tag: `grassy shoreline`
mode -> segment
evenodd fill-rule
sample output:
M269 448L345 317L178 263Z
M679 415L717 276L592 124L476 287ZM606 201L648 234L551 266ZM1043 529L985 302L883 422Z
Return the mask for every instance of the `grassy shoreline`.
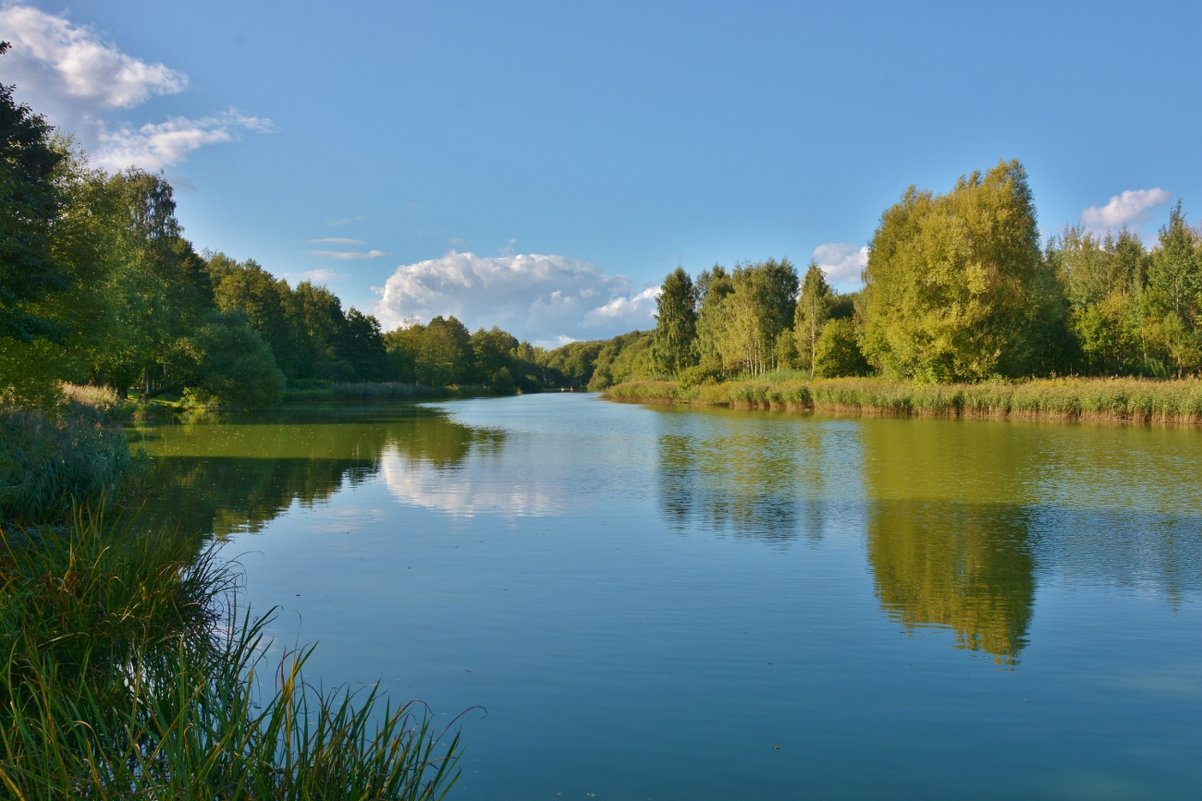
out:
M631 381L611 387L602 394L606 399L623 402L680 404L752 409L780 409L793 411L906 417L917 416L1177 424L1202 425L1202 379L1152 380L1125 378L1052 378L1010 382L994 381L975 384L924 384L875 378L809 379L798 373L779 373L756 379L743 379L689 386L677 381Z
M0 408L0 743L0 797L24 801L158 799L252 801L359 798L434 801L444 798L458 776L459 735L434 729L428 711L419 704L395 704L378 690L325 689L303 675L312 647L289 650L275 663L265 635L272 613L257 618L238 608L234 567L216 557L216 546L173 530L151 530L126 513L140 470L115 419L128 414L129 404L104 391L68 387L65 401L49 409Z
M428 713L418 704L393 705L379 690L322 689L303 675L312 647L286 652L277 663L269 658L268 621L238 609L234 592L238 578L212 548L178 535L151 531L99 514L77 513L70 526L0 532L0 795L17 799L148 799L273 801L346 798L439 801L452 786L457 774L458 736L434 730Z

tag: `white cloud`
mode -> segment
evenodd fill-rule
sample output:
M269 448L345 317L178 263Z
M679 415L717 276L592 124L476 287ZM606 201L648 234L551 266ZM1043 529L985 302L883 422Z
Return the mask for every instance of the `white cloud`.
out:
M196 119L174 117L162 123L147 124L136 128L124 123L112 128L100 121L94 126L93 139L97 142L92 161L98 167L113 171L133 166L153 171L179 163L190 153L208 144L236 141L242 131L265 132L272 130L270 121L241 114L232 108L218 115Z
M386 252L376 249L372 249L368 251L346 251L324 250L313 250L309 251L310 255L342 261L365 260L372 260L386 255Z
M616 297L604 304L589 311L585 318L597 321L622 320L645 315L648 309L654 311L656 307L656 300L662 291L661 287L656 286L647 288L633 297ZM586 288L582 293L583 297L588 297L595 293Z
M1119 195L1111 197L1108 203L1103 207L1092 206L1084 210L1081 215L1081 222L1092 231L1101 233L1145 220L1151 209L1168 203L1172 197L1170 193L1160 188L1125 190Z
M316 244L343 245L348 245L359 246L365 244L362 240L342 237L325 237L307 240L311 243Z
M835 288L845 291L857 289L861 283L861 274L867 264L869 251L867 247L844 243L824 243L815 248L811 257L823 271L829 281Z
M601 273L595 266L556 255L518 254L489 257L451 251L439 258L398 267L383 288L375 313L386 329L414 320L425 322L437 315L454 315L470 329L496 325L520 338L554 347L562 338L585 339L606 338L628 330L652 328L657 287L637 291L626 278Z
M178 94L188 88L188 76L163 64L145 62L118 49L90 28L74 25L64 16L56 16L27 5L0 5L0 34L13 48L0 62L0 75L5 83L15 84L17 96L65 133L74 133L82 146L91 154L93 165L111 171L133 166L153 171L175 165L197 149L210 144L235 141L243 131L264 132L272 131L271 121L242 114L233 109L202 118L173 117L163 122L137 125L112 115L146 103L157 96Z
M341 278L345 276L332 270L323 268L300 272L285 273L281 276L294 288L300 283L307 281L314 284L323 285Z
M189 82L187 76L162 64L149 64L124 53L102 39L90 28L74 26L64 18L52 15L30 6L15 5L0 9L0 28L13 47L7 58L20 87L30 93L63 94L85 107L96 108L130 108L144 102L153 95L175 94L184 90Z
M552 465L547 464L547 454L529 454L530 460L526 464L539 467L514 472L491 459L464 471L447 471L428 461L410 458L393 445L380 456L380 466L382 477L390 493L401 503L442 511L459 518L470 518L479 513L498 514L508 518L523 516L539 517L564 513L571 498L557 488L563 485L554 478ZM522 446L510 442L506 449Z

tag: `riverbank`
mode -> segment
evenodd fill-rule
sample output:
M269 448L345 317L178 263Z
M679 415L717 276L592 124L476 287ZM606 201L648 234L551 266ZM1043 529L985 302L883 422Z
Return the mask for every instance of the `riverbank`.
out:
M975 384L923 384L874 378L809 379L797 373L782 373L765 377L688 386L678 381L633 381L611 387L602 394L606 399L625 402L678 404L897 416L934 416L1132 422L1195 425L1202 423L1202 380L1147 380L1127 378L1053 378L1010 382L994 381Z
M236 602L240 575L200 538L177 529L153 530L119 509L137 507L137 481L143 459L132 459L117 418L129 411L107 393L82 393L70 388L57 408L0 408L0 781L1 795L18 799L262 799L317 798L441 799L455 781L458 737L435 732L422 705L394 705L376 690L325 690L302 674L312 647L293 648L273 663L265 633L271 614L254 618Z

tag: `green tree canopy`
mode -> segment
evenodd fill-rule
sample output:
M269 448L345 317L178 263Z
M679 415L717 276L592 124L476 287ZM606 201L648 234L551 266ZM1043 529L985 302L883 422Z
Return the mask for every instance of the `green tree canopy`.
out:
M1035 368L1050 312L1039 295L1049 279L1039 246L1035 212L1023 167L1016 161L1002 162L988 172L962 177L951 192L940 197L910 187L900 202L886 211L872 241L861 306L864 322L864 351L869 360L892 375L936 381L977 380L996 375L1021 375Z
M657 302L656 326L652 347L652 357L655 370L665 375L674 375L696 363L698 355L696 342L697 312L697 291L690 277L683 268L679 267L665 278Z
M35 114L27 105L15 103L12 86L0 84L0 344L6 338L27 341L35 337L62 333L33 305L48 294L65 289L73 279L69 268L54 257L52 249L55 225L63 204L63 198L55 178L65 153L51 143L52 128L41 115ZM7 42L0 42L0 56L10 48Z
M718 366L722 372L759 374L778 366L778 356L782 351L780 337L792 329L799 277L788 259L770 259L764 262L738 266L729 274L719 266L702 274L697 284L702 288L701 307L698 318L698 344L702 364L708 369Z
M285 377L276 365L270 348L249 322L247 315L240 310L233 309L210 314L194 335L182 341L180 347L185 353L183 362L190 365L193 372L189 394L201 404L247 408L268 406L280 402L285 384Z
M459 383L465 380L471 364L472 353L470 345L470 335L458 318L437 316L424 327L415 361L416 378L419 383L431 386L446 386Z
M871 370L859 347L857 333L853 321L848 318L839 318L825 321L815 345L812 372L814 376L827 378L831 377L867 375Z
M1202 301L1202 258L1200 258L1198 236L1188 227L1182 208L1182 204L1179 199L1170 214L1169 222L1161 228L1157 246L1152 253L1148 273L1149 299L1157 312L1166 313L1171 312L1184 321L1196 320Z
M805 274L795 311L793 328L799 365L804 369L814 370L814 361L818 340L829 314L829 308L832 292L821 269L816 262L811 261Z

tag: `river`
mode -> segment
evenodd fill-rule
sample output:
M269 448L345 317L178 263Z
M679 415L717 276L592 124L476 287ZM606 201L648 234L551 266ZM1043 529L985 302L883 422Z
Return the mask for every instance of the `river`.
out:
M275 652L317 641L308 678L359 688L379 680L394 700L424 700L436 720L463 730L462 778L450 798L483 801L555 799L1161 799L1197 797L1202 784L1202 431L1192 429L958 420L841 418L780 413L683 410L612 404L583 393L302 410L224 422L142 428L135 434L156 464L146 516L217 539L246 576L240 599L260 612L275 607Z

